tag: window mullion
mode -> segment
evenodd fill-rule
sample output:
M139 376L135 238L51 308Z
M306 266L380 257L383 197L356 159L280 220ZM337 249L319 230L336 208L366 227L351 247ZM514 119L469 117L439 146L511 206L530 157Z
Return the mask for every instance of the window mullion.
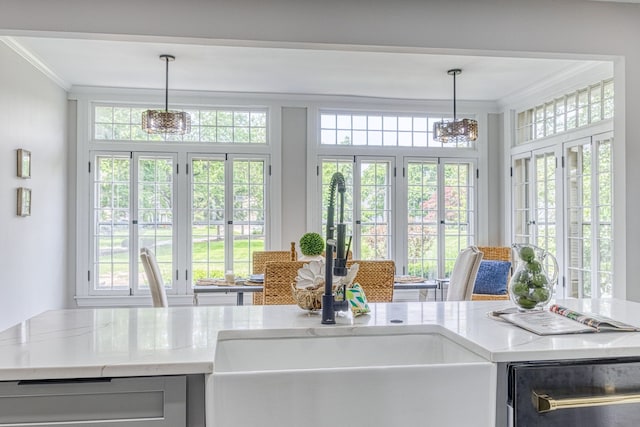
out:
M445 237L446 231L444 186L444 165L439 158L438 160L437 175L437 185L438 197L437 196L438 227L438 277L445 277L446 246Z
M591 230L591 261L592 265L591 272L591 278L592 298L601 298L601 292L599 280L600 260L600 251L598 239L600 235L599 217L598 212L599 206L598 202L599 192L599 151L596 142L592 136L589 143L592 152L591 161L591 205L590 220L592 225Z
M136 254L140 252L139 241L140 234L139 227L139 216L138 180L139 171L138 164L138 154L132 154L130 165L130 203L129 201L131 222L130 231L130 249L129 253L130 263L130 273L129 286L131 295L137 295L140 290L139 284L137 278L137 270L138 266Z
M354 259L362 259L362 247L361 243L362 231L362 208L361 204L362 198L361 184L362 176L361 177L362 169L362 158L354 156L353 187L353 219L352 228L353 232L351 248L352 248ZM336 225L338 219L336 216ZM347 235L347 242L349 237Z
M224 185L225 189L224 229L225 233L224 239L225 245L225 271L233 270L233 196L234 192L233 179L233 159L226 155L224 174L225 176L225 181Z

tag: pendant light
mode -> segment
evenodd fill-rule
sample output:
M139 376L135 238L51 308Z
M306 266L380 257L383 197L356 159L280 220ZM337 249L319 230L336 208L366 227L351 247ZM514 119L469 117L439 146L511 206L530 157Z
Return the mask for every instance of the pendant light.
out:
M470 119L466 119L456 120L456 76L462 73L462 69L451 69L446 72L453 77L453 121L443 121L435 123L433 131L435 140L444 143L464 143L477 140L478 135L478 124L476 120Z
M142 127L144 131L150 134L181 134L189 133L191 129L191 123L189 114L181 111L170 111L168 108L168 84L169 62L175 61L175 56L164 54L159 57L166 62L165 81L165 110L147 110L142 115Z

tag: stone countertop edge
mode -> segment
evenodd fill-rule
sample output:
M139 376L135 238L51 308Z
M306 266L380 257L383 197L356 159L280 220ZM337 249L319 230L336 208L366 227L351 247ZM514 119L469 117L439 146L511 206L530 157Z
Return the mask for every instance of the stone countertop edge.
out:
M372 313L354 318L350 314L337 318L338 324L334 326L321 325L319 314L308 314L295 306L220 306L174 307L166 309L142 308L112 308L57 310L42 313L0 333L0 381L60 378L83 378L197 374L212 374L217 339L336 335L341 334L407 334L437 332L492 362L575 359L615 358L640 356L640 332L607 332L569 335L539 336L507 323L489 318L488 312L512 306L510 301L478 301L474 302L412 302L371 304ZM616 299L570 299L556 302L578 311L596 313L640 327L640 304Z

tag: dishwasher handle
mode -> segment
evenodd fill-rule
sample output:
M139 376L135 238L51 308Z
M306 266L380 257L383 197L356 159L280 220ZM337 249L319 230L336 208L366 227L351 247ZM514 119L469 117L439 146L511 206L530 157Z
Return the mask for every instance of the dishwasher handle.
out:
M640 403L640 393L618 394L603 395L597 396L575 397L556 399L545 393L539 393L532 390L532 402L538 413L544 413L560 409L579 408L621 404Z

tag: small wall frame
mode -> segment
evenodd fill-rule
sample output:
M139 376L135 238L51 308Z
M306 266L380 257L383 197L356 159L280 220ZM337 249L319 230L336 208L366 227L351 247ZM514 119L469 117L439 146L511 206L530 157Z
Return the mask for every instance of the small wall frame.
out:
M17 149L17 176L21 178L31 178L31 152L27 150L21 149Z
M17 215L22 217L31 215L31 189L23 187L17 188Z

